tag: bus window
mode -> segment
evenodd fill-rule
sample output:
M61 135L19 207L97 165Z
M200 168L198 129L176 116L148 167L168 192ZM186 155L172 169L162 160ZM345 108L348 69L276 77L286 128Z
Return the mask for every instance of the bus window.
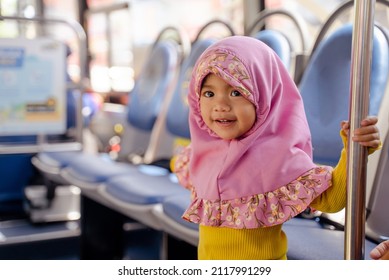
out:
M149 49L162 29L168 26L175 26L183 29L193 41L201 26L213 19L227 20L239 33L243 33L243 13L242 0L231 0L225 1L213 0L159 1L155 0L143 1L131 1L126 8L119 9L114 12L103 12L104 8L119 6L118 1L106 0L106 1L88 0L90 11L88 18L88 34L92 59L90 68L92 88L96 91L103 93L127 92L132 89L133 81L140 71L141 66ZM207 32L225 32L225 28L208 30ZM101 13L92 13L93 10L99 10Z

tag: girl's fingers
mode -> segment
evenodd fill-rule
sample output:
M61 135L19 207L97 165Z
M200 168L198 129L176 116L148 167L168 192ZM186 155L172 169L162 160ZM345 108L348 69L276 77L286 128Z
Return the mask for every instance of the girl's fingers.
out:
M374 116L368 116L368 117L361 121L361 126L363 126L376 125L378 121L378 118Z
M342 129L347 130L349 127L349 122L347 121L341 121L341 127Z
M350 136L353 141L358 143L363 146L368 147L375 149L379 148L381 144L379 131L376 125L378 118L374 116L369 116L363 120L362 120L360 128L356 128ZM341 127L346 136L349 134L350 127L350 123L347 121L341 121Z
M364 127L355 129L353 135L355 137L371 136L372 138L379 139L379 132L376 126L367 126L369 127Z
M375 141L365 142L357 142L362 146L367 147L375 149L377 149L381 146L381 142L378 140L373 140Z
M378 148L381 144L380 137L379 139L379 134L378 132L376 133L360 135L355 135L351 138L354 142L358 142L360 145L373 148Z
M374 259L388 259L389 257L389 241L384 241L375 247L370 253L371 258Z
M374 116L368 116L368 117L362 120L361 123L361 127L357 128L356 131L359 129L365 128L369 127L371 129L375 129L377 132L377 128L376 125L378 121L378 118ZM350 128L349 121L344 120L342 121L341 122L341 128L345 130L349 129Z

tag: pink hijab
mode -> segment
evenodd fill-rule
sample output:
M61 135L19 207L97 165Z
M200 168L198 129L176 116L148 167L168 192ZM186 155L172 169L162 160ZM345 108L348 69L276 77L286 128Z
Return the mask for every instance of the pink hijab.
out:
M296 179L302 174L316 166L312 161L312 151L310 131L307 122L301 97L295 84L283 64L278 57L268 46L254 38L242 36L234 36L219 41L205 51L195 65L190 83L189 96L190 114L189 118L192 146L191 162L189 171L194 186L199 197L209 199L231 199L247 195L262 194L276 189ZM201 117L199 103L199 94L203 79L210 73L214 73L239 90L256 107L257 119L252 129L241 138L227 141L218 137L208 129Z

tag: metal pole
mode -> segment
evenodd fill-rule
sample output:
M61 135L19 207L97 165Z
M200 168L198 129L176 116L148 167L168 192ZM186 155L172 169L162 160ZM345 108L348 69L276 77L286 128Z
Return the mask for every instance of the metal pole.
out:
M374 21L374 14L375 0L354 0L354 24L352 40L351 71L350 100L350 110L349 114L350 128L350 133L360 126L361 121L367 116L369 104L370 76L371 68L372 44ZM348 143L347 174L347 198L345 228L345 259L364 259L365 219L366 174L367 160L367 149L360 145L352 141L350 136Z

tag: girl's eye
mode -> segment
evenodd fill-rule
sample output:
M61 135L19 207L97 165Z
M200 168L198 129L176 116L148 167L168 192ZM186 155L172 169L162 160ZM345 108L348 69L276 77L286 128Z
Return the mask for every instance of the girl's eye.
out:
M210 97L214 96L214 93L210 91L206 91L202 93L202 96L206 97Z
M237 96L241 96L241 93L239 91L235 90L234 89L231 93L231 96L236 97Z

